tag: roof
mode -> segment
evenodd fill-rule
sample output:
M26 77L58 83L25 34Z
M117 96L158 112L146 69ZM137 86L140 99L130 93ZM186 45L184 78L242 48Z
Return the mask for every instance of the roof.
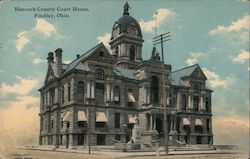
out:
M187 67L171 72L171 80L173 81L171 81L173 85L179 85L180 83L181 78L184 77L190 76L197 67L200 67L198 66L200 65L197 64Z
M123 32L127 32L128 26L132 23L134 23L138 29L138 36L142 36L141 31L141 29L139 23L131 16L127 14L124 14L121 18L120 17L116 23L120 24L119 25L120 31Z
M122 77L130 79L136 79L136 76L135 78L134 74L136 71L135 70L131 70L119 67L115 67L113 71L116 75Z
M86 70L85 66L81 63L82 60L87 57L98 49L102 46L106 47L102 44L104 43L101 43L97 45L89 50L78 58L73 61L72 62L68 64L68 66L63 74L64 74L74 69L82 70Z

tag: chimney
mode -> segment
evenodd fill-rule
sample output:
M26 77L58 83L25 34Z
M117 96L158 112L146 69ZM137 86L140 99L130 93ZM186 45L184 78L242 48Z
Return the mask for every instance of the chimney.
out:
M47 61L48 59L48 63L50 63L54 61L53 52L49 52L48 54Z
M78 53L76 56L77 59L81 57L80 56Z
M59 77L61 75L62 71L62 54L63 50L60 48L59 48L55 50L56 58L56 64L55 62L56 66L56 73Z

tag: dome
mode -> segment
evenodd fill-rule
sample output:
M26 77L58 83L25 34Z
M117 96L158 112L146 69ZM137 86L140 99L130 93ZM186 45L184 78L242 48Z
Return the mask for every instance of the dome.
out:
M113 39L114 35L113 34L115 29L116 31L118 27L119 29L119 34L122 33L129 33L129 32L136 36L142 37L141 30L139 23L131 16L130 16L128 11L130 7L126 1L126 5L125 3L124 8L123 16L118 19L115 23L113 27L113 30L111 39ZM130 31L133 30L132 32Z
M135 26L138 30L138 34L136 35L141 36L142 36L141 33L141 29L139 23L131 16L127 13L128 14L125 14L120 18L118 20L116 23L117 23L120 29L120 32L128 32L128 27L131 26Z

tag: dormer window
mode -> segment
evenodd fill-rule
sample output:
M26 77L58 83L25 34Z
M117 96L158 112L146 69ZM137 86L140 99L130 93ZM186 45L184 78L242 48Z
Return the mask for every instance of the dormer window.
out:
M102 51L100 51L99 54L100 57L104 57L104 52Z
M101 69L97 69L96 72L96 79L103 80L104 80L104 71Z

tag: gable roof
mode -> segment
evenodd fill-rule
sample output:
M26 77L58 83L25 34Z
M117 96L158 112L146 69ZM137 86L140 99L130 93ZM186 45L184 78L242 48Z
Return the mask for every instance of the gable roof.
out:
M123 77L129 79L136 79L136 76L135 78L134 74L136 71L135 70L131 70L119 67L114 67L114 68L113 72L118 76Z
M78 58L73 61L72 62L68 64L68 66L64 72L63 74L65 74L70 71L74 69L82 70L86 70L85 66L80 62L89 56L93 53L98 49L102 47L103 47L107 50L103 43L101 43L97 45L89 50Z
M171 72L171 81L172 85L179 85L182 77L187 77L191 75L195 70L195 69L199 67L199 65L197 64L193 64L195 65L192 65L188 67L183 68L175 71Z

